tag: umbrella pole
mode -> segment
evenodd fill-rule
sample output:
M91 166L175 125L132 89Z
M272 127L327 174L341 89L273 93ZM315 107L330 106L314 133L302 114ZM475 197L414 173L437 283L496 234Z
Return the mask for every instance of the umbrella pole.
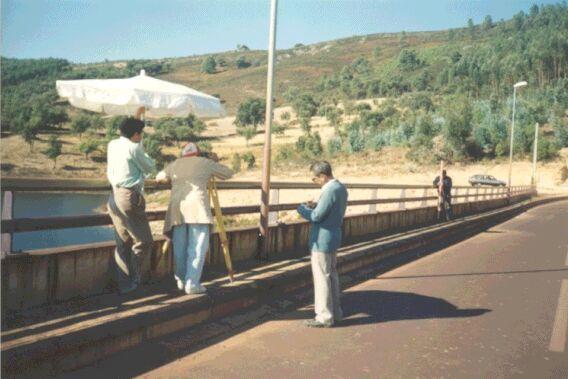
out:
M273 112L273 84L274 74L275 52L276 23L277 7L277 0L271 0L271 14L269 42L268 61L267 84L266 109L264 134L265 138L263 157L262 185L261 202L261 207L259 243L260 251L259 255L261 259L267 259L269 248L269 227L268 223L269 207L271 152L271 131Z

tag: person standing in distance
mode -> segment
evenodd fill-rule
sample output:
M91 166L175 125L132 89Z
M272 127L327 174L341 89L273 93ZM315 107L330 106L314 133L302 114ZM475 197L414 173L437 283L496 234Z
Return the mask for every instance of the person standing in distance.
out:
M315 318L304 322L309 327L330 327L341 321L343 316L340 304L340 288L338 272L336 268L337 258L337 251L341 244L343 219L346 211L348 194L345 186L333 177L331 165L324 160L311 165L310 170L313 174L312 181L321 187L322 191L317 204L310 201L299 206L297 210L300 215L312 224L309 244L311 252L311 264L314 282Z
M433 182L433 186L437 188L438 196L439 196L438 203L438 208L437 217L438 223L444 219L446 221L450 221L453 216L452 207L451 200L452 202L452 197L451 193L452 189L452 179L447 175L446 170L442 170L442 181L440 184L440 175L436 176Z
M131 117L125 119L119 127L120 137L109 142L107 152L107 176L112 188L108 203L108 211L115 228L115 238L116 242L115 257L117 272L118 289L122 295L134 291L140 285L141 270L140 266L143 257L150 252L153 241L151 230L145 211L145 200L143 194L144 180L155 169L155 163L144 151L142 143L142 136L144 124L140 117L144 111L144 107L140 107L137 112L135 118Z

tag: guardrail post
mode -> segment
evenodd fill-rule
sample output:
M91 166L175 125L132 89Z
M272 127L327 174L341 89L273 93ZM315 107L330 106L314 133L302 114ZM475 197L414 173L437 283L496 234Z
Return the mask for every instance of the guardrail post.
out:
M270 193L271 204L276 205L280 204L279 203L279 189L272 189L271 188ZM273 212L269 212L268 219L269 226L270 225L276 225L278 222L278 212L276 211L271 211Z
M469 196L470 190L469 186L467 189L466 187L465 199L464 197L464 202L468 202L469 200Z
M424 188L423 193L422 195L423 199L420 205L421 207L425 207L427 206L427 202L426 197L428 197L428 189L426 188Z
M401 191L400 195L400 199L402 200L406 198L406 190L404 187ZM406 209L406 205L404 201L400 201L399 204L399 209L402 210Z
M372 200L376 200L378 195L378 190L377 188L373 188L371 191L371 198ZM368 212L371 213L376 213L377 211L377 204L375 203L376 204L371 204L370 203Z
M459 188L455 188L454 190L454 194L453 195L455 199L455 202L460 202L460 200L458 196L459 194Z
M478 201L479 199L479 190L480 188L476 186L475 189L475 201Z
M3 196L2 207L1 220L11 220L13 217L13 191L5 191ZM3 233L1 236L1 254L2 258L7 254L12 251L12 234L8 233Z

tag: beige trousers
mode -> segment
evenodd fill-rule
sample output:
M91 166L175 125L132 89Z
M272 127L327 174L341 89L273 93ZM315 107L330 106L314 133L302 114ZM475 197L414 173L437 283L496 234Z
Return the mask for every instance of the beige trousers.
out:
M117 270L117 277L119 289L125 289L132 286L137 286L140 282L141 263L143 256L149 253L152 246L153 240L151 231L145 211L145 200L142 194L130 189L124 188L114 188L110 196L108 203L108 212L113 222L115 229L115 238L116 242L115 259Z
M337 253L324 253L315 251L311 253L311 262L314 284L315 312L316 316L315 318L319 323L330 324L341 321L343 316L340 304L340 286L338 273L336 268L337 258Z

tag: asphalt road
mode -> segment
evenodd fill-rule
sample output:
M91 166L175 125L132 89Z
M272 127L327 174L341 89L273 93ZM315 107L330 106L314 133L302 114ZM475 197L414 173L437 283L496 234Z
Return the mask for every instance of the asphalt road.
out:
M132 372L147 378L322 378L443 378L568 378L568 201L534 208L507 222L492 228L474 237L351 287L343 293L342 304L346 318L338 327L327 329L310 329L303 326L302 319L312 317L312 306L281 314L246 330L220 339L215 343L161 366ZM120 365L137 365L136 360L125 359ZM92 368L84 374L98 372Z

